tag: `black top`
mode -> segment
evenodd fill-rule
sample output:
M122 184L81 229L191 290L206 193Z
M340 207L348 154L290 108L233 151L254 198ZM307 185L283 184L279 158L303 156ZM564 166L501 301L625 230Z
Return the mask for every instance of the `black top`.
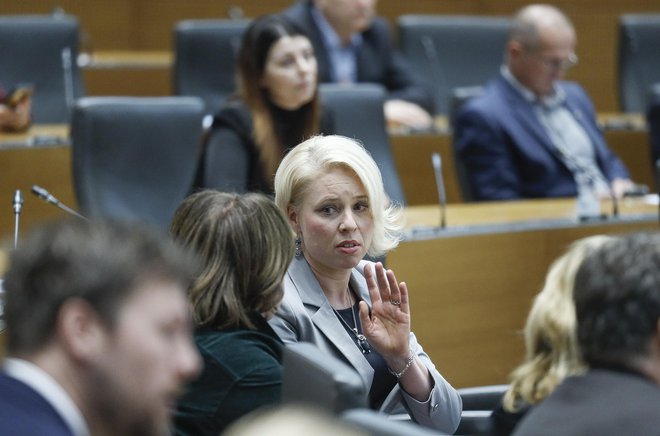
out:
M556 388L552 394L530 410L514 431L515 436L553 436L557 435L570 436L594 435L605 436L636 435L660 435L660 414L657 409L660 402L660 386L654 381L629 371L605 369L592 369L583 375L568 377Z
M241 193L254 191L272 194L271 180L267 180L262 169L259 151L253 137L253 119L249 109L241 100L233 100L226 105L215 115L211 130L203 148L200 165L195 184L195 188L212 188L224 191ZM291 111L271 105L271 110L275 123L274 128L284 147L281 151L282 157L286 151L304 140L301 123L303 108ZM322 110L319 133L328 134L334 133L332 117L328 110Z
M370 408L378 410L397 382L396 378L389 372L386 362L383 358L373 347L369 347L370 351L363 355L374 370L374 375L371 387L369 393L369 398ZM340 320L349 335L359 348L365 346L360 344L352 329L357 325L358 332L362 333L362 329L359 318L358 301L350 308L335 311L340 316Z
M282 343L262 316L255 313L251 318L257 329L240 328L221 330L205 327L196 331L194 336L195 342L203 359L204 369L200 376L189 385L185 393L179 401L174 415L175 435L218 435L231 423L242 416L260 407L275 404L281 402L282 368Z

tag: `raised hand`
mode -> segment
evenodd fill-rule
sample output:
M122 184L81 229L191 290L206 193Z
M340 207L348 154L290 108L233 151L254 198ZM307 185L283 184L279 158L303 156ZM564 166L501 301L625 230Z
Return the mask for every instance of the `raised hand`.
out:
M371 314L369 314L368 307L365 302L361 302L359 307L360 319L364 334L372 346L383 356L386 361L398 361L409 357L410 311L407 286L404 282L398 283L394 274L391 270L386 270L379 261L375 266L375 273L369 266L365 266L365 276L372 304Z

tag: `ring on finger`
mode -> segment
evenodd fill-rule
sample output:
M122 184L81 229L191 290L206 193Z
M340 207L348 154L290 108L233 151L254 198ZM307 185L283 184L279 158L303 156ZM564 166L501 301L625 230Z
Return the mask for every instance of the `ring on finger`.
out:
M390 300L390 303L397 306L401 304L401 301L399 300Z

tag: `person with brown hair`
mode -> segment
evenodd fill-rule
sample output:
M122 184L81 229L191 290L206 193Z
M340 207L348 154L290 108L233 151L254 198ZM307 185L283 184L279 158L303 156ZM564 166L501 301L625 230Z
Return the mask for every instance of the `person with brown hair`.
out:
M194 264L182 250L158 232L130 223L91 221L77 219L48 224L32 232L11 255L10 265L3 282L6 293L7 354L0 372L0 434L7 435L87 436L95 435L160 436L167 433L171 415L171 407L186 382L199 373L201 361L191 338L191 318L185 292L194 271Z
M218 435L233 421L258 408L280 402L282 374L281 358L282 343L266 322L281 301L283 295L282 280L294 253L291 231L285 218L271 199L260 193L237 194L206 190L189 196L177 209L170 230L175 240L198 256L201 268L188 292L196 327L194 338L205 365L201 376L192 382L179 402L175 414L175 429L177 435Z
M210 134L205 146L201 169L197 184L202 187L238 192L257 191L271 194L274 174L285 152L306 138L319 133L332 133L333 128L330 115L322 112L319 100L317 63L312 45L305 33L280 15L266 15L253 21L244 33L238 54L237 69L238 95L233 97L215 116Z

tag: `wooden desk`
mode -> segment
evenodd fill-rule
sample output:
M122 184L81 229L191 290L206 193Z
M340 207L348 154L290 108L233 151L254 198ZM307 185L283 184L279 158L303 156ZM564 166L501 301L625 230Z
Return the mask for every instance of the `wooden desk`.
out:
M32 185L39 185L47 189L69 207L76 207L72 181L70 149L68 137L68 127L60 125L33 126L29 132L21 134L0 134L0 239L13 241L14 223L14 213L11 207L15 191L20 188L24 201L20 218L19 234L23 234L36 224L45 220L63 216L64 212L52 205L48 204L31 194Z
M447 215L449 227L444 232L418 226L435 226L439 221L438 207L429 206L408 208L406 212L409 230L408 239L387 256L388 267L394 270L399 280L406 281L411 292L412 329L443 375L456 387L489 384L506 383L509 372L523 359L524 347L521 332L533 298L541 288L549 265L573 241L588 235L658 229L657 206L641 204L640 200L621 202L622 218L581 224L573 218L575 208L573 200L537 200L533 201L449 205ZM603 210L610 210L608 204L603 204Z
M446 194L448 203L455 203L463 201L454 164L455 160L452 144L452 137L449 132L430 134L396 134L391 136L392 149L407 200L409 205L437 204L438 198L435 179L430 156L437 151L442 157ZM650 162L650 150L648 133L643 125L635 124L635 117L627 124L615 124L614 117L607 117L610 126L617 126L617 129L608 128L605 132L605 138L609 146L621 159L629 170L634 181L646 185L655 191L655 185Z

